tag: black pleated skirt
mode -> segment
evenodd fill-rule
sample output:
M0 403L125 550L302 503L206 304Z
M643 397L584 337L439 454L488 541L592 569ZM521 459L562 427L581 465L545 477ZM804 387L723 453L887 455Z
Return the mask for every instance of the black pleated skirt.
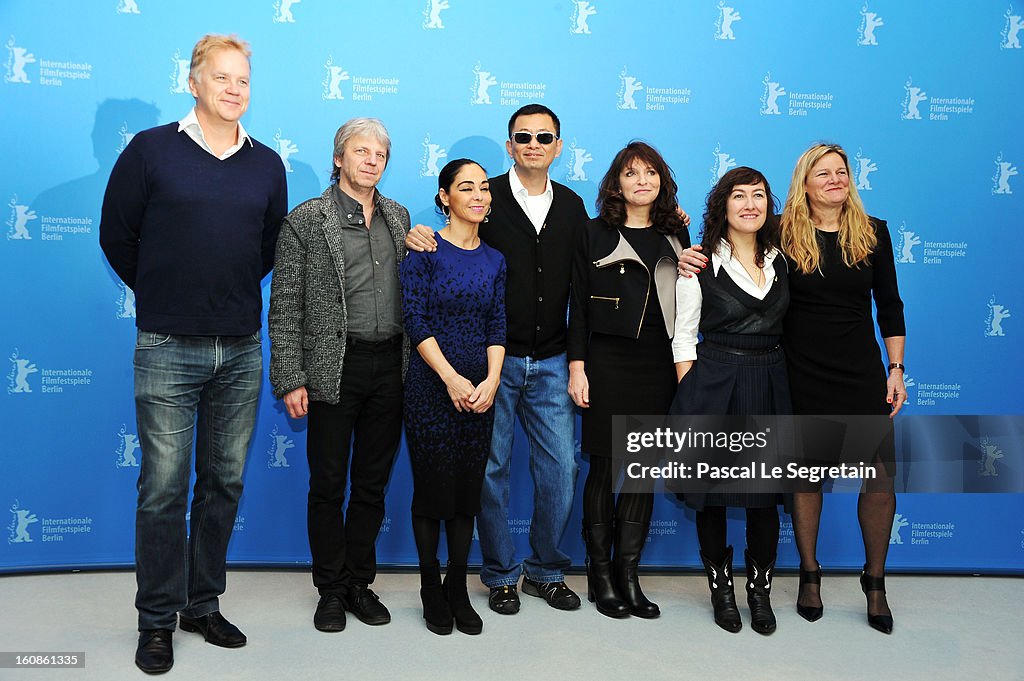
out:
M780 336L705 333L697 348L697 360L678 386L669 413L681 415L762 415L791 414L792 410L785 356L780 345ZM676 495L690 507L700 511L706 506L726 506L760 508L783 503L782 494L713 494L688 492ZM754 354L737 354L728 350L734 350Z

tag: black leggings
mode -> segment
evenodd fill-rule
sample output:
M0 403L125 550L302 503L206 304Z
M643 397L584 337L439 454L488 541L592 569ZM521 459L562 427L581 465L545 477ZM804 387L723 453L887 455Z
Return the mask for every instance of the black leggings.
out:
M654 494L626 492L620 493L616 501L613 489L613 459L610 457L591 455L589 472L585 484L583 494L583 522L588 525L593 524L611 523L614 519L636 522L644 524L649 523L653 509Z
M444 521L447 541L449 563L456 565L466 565L472 539L474 523L474 516L457 515L452 518ZM441 520L417 515L413 515L412 523L415 541L421 565L431 565L436 562L439 545Z
M747 548L756 563L763 568L776 560L779 532L779 515L777 506L759 508L746 508L746 538ZM696 527L701 550L712 563L719 564L725 557L727 541L727 529L726 506L705 506L703 510L696 513Z

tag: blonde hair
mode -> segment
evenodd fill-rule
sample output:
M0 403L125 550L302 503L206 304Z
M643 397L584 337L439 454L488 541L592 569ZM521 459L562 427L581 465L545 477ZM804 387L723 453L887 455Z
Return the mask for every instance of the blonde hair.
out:
M249 61L252 52L248 43L235 35L207 34L200 39L193 48L190 66L189 78L199 81L199 73L210 53L216 50L225 49L234 49L240 51Z
M850 168L847 153L838 145L820 143L811 147L801 155L796 164L781 219L781 243L783 252L793 261L799 271L806 274L819 270L821 263L821 254L806 192L807 179L814 165L828 154L835 153L841 157L850 177ZM877 245L877 238L863 205L854 183L850 182L848 195L840 213L838 238L844 264L848 267L857 267L869 257Z

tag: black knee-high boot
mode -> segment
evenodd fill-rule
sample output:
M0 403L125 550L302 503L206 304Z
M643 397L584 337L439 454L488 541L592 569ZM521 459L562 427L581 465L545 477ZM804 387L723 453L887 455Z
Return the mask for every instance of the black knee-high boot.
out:
M601 614L615 618L624 617L630 615L630 609L617 593L612 576L612 567L611 558L614 530L611 523L602 523L588 524L584 523L583 528L583 537L586 544L588 595L590 602L595 602L597 609Z
M613 565L615 584L632 615L644 618L657 618L660 614L660 608L643 594L638 578L638 570L642 549L647 539L649 524L626 520L617 520L615 550Z

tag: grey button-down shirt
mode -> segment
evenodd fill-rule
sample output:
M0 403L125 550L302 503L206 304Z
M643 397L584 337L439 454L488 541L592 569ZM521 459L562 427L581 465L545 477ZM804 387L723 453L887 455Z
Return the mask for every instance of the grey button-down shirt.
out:
M332 193L342 227L342 241L345 254L345 294L348 317L348 335L357 340L378 342L403 333L400 286L397 274L395 246L386 222L379 209L374 211L368 230L361 203L347 195L336 184Z

